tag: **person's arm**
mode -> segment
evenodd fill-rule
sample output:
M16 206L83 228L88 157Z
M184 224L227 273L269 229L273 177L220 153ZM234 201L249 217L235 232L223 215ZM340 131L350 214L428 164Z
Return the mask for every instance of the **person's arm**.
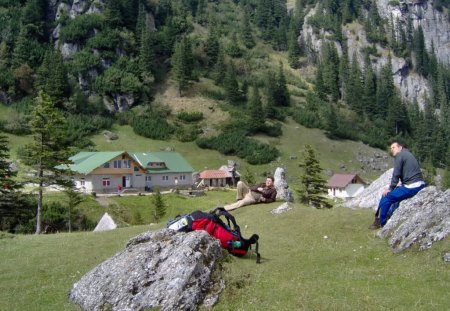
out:
M263 183L259 184L258 184L251 187L250 190L254 192L261 193L261 191L257 188L264 188L265 184Z
M402 175L403 165L403 156L400 154L398 154L395 159L394 162L394 169L389 188L389 191L392 191L397 185L401 179Z
M275 188L270 188L266 190L260 200L261 202L268 203L274 202L276 199L277 192Z

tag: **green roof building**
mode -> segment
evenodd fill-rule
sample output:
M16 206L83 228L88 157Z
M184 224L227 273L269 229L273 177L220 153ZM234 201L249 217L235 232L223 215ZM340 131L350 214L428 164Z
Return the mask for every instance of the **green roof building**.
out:
M169 151L163 152L138 152L113 151L109 152L81 152L69 158L74 163L69 166L74 173L74 180L77 188L86 192L108 193L120 191L148 191L156 187L162 188L188 187L193 184L193 174L194 170L190 164L178 153Z

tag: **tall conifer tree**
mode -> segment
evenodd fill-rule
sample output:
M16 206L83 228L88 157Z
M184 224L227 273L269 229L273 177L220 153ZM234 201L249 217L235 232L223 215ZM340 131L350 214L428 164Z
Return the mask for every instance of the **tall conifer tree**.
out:
M70 150L66 138L66 126L65 119L55 106L51 99L48 95L41 91L36 99L36 105L34 110L31 115L31 119L30 123L33 139L31 143L25 146L25 153L24 162L32 167L35 171L35 177L30 178L29 182L37 185L38 199L36 217L36 234L41 233L42 227L42 221L41 217L44 189L52 185L57 185L66 187L70 187L73 183L67 178L68 170L63 168L71 162L68 159Z
M313 207L318 208L330 208L331 206L327 201L324 196L326 192L326 182L322 175L322 169L319 161L316 156L315 152L311 145L306 145L305 148L302 161L299 165L303 170L301 177L301 182L302 188L299 192L300 197L302 202L308 204Z

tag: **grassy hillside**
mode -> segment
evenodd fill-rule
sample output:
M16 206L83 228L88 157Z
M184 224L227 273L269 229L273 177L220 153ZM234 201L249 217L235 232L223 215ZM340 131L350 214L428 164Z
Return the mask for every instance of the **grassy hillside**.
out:
M260 249L263 264L256 265L254 255L243 258L232 258L224 263L226 287L213 310L446 310L450 308L448 297L448 286L450 279L448 265L441 260L442 254L450 248L449 238L436 244L431 250L419 252L415 249L399 254L393 254L385 241L375 237L374 232L367 229L372 217L372 211L346 209L316 210L297 204L287 213L275 216L268 212L280 203L250 206L234 212L245 236L255 233L261 234ZM73 284L91 269L123 248L127 240L141 232L158 229L164 226L164 222L157 225L128 227L109 232L97 233L87 232L38 236L27 236L3 237L0 241L0 293L0 310L77 310L67 303L67 293ZM231 201L235 198L233 192L208 192L207 196L199 198L180 199L175 196L166 197L170 212L184 212L198 208L207 209L223 201Z
M330 169L336 172L342 172L341 166L346 165L346 171L360 173L363 178L370 180L377 178L383 172L375 171L361 171L361 164L356 161L356 156L358 152L368 155L382 151L367 146L359 142L341 140L337 141L328 139L320 129L308 129L289 120L283 126L283 135L278 138L274 138L261 135L256 137L262 141L274 145L280 150L281 155L277 161L264 165L253 166L248 164L243 160L233 156L222 155L216 151L198 148L194 143L183 143L175 140L165 141L152 140L136 135L129 126L115 126L113 130L119 134L119 139L109 142L100 134L93 137L97 150L114 150L149 151L157 150L161 148L172 147L186 158L196 170L200 171L206 168L217 169L229 159L236 160L239 165L238 170L244 171L246 167L258 174L266 172L273 173L278 165L285 168L287 177L290 182L297 185L300 172L298 164L301 159L305 144L311 144L315 150L321 163L323 169ZM297 156L297 159L290 160L290 156Z

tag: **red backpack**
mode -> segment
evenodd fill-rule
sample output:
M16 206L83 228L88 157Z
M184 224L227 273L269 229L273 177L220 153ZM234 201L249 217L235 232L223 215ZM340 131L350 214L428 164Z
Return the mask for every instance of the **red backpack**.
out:
M258 241L259 237L257 234L254 234L248 239L243 238L240 232L240 229L236 222L234 217L222 207L220 207L210 212L206 212L196 211L187 215L179 216L175 219L168 222L167 228L179 231L187 232L195 230L204 230L220 241L222 247L233 255L240 257L246 255L252 244L255 244L256 262L260 264L260 255L258 251L259 247ZM226 223L220 218L222 217L226 219L227 223Z

